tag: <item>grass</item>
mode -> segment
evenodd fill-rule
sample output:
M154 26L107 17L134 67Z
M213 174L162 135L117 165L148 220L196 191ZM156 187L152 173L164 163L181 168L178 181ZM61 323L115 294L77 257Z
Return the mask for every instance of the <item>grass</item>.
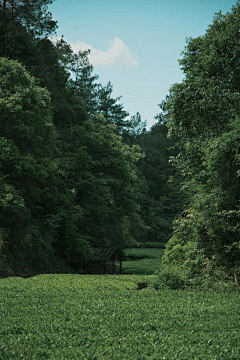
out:
M138 283L143 281L152 282L153 276L124 275L120 276L52 275L42 275L27 279L15 278L1 279L0 284L0 324L0 360L36 359L61 360L82 360L104 360L108 359L133 360L142 360L177 359L182 360L197 359L240 359L240 345L239 341L240 333L240 294L228 294L201 292L196 293L184 291L157 291L152 288L137 291Z
M157 242L138 242L138 246L136 247L145 248L159 248L164 249L166 244L167 243Z
M156 270L159 270L161 263L161 258L164 253L164 249L154 248L133 248L129 249L125 249L125 254L130 260L122 262L122 272L125 274L154 274Z

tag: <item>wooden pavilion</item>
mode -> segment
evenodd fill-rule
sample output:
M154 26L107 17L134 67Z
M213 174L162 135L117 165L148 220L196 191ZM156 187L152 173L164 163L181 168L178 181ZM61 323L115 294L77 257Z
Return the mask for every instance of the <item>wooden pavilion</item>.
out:
M122 261L126 260L126 258L119 246L111 246L107 247L97 248L95 252L88 261L84 264L80 264L77 254L71 257L70 264L75 270L79 270L81 273L90 274L121 274L122 270Z

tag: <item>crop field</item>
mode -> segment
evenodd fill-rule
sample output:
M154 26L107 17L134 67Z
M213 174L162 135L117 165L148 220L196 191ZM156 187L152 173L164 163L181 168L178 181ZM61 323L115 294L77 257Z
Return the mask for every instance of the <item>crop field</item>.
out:
M122 262L122 269L123 273L128 274L154 274L154 272L160 268L161 262L161 258L164 253L164 249L156 248L131 248L123 250L125 254L130 260Z
M157 291L151 286L138 291L139 283L149 283L153 282L153 276L124 275L120 276L62 275L40 275L29 279L15 278L0 279L0 359L22 359L26 360L37 359L70 359L75 360L80 359L99 360L112 359L130 360L147 359L199 359L203 360L208 359L240 359L240 294L234 293L230 294L222 293L173 291Z

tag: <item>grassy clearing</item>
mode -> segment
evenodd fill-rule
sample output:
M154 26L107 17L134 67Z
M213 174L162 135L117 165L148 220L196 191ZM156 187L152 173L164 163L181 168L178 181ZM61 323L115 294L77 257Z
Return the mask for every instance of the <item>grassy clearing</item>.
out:
M166 244L167 243L153 242L138 242L138 247L143 248L159 248L164 249Z
M127 257L132 260L124 261L122 264L122 270L124 274L154 274L154 272L160 268L161 262L161 258L164 253L164 249L154 248L132 248L130 249L125 249L124 251Z
M240 331L239 323L240 319L240 294L228 294L200 292L199 293L178 291L159 291L149 288L136 292L137 283L141 281L151 281L152 276L95 276L73 275L42 275L30 279L12 278L0 280L0 311L1 317L0 356L1 360L10 359L46 359L55 360L68 359L110 360L163 359L240 359L240 345L239 341Z

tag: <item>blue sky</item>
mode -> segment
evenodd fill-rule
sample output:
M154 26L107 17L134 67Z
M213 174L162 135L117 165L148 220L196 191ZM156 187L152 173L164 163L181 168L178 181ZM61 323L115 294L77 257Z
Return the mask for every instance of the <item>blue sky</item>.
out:
M224 13L231 10L232 6L237 2L233 0L68 0L55 0L49 8L53 15L54 19L58 21L58 36L64 35L66 41L70 43L75 51L91 48L90 62L94 65L94 73L99 75L99 82L105 86L109 80L113 85L113 97L122 96L121 102L130 115L135 115L138 110L143 120L147 120L148 127L152 126L155 121L154 117L159 111L158 104L165 98L171 85L182 81L183 75L177 62L186 43L186 37L195 37L204 35L206 30L211 23L215 12L220 10Z

